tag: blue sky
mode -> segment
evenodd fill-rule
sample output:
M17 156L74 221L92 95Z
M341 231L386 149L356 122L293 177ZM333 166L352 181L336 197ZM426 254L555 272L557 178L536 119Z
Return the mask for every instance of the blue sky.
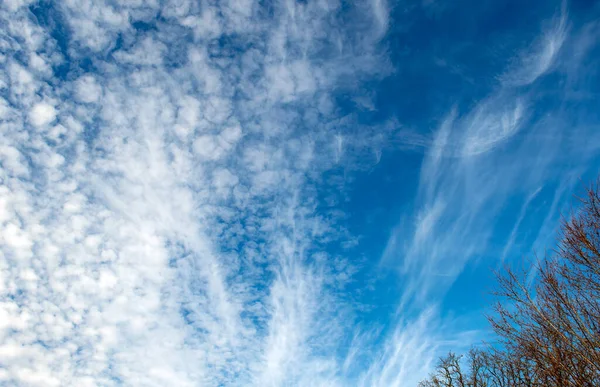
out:
M595 177L600 166L599 67L600 8L595 1L324 1L134 1L88 0L47 1L4 0L0 8L0 386L415 386L447 350L464 351L472 344L493 339L484 318L493 281L490 271L505 263L519 266L525 257L552 247L560 214L569 212L584 183Z

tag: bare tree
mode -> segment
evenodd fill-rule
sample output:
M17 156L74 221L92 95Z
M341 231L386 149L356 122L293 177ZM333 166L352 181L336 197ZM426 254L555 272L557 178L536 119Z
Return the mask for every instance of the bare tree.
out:
M598 182L588 189L577 212L567 220L563 220L558 245L552 255L534 265L535 275L534 280L528 281L530 270L517 271L508 267L497 276L499 288L494 294L498 298L489 320L500 341L495 345L471 350L466 360L461 362L461 357L452 353L441 359L434 373L419 385L423 387L540 387L545 386L568 387L600 386L600 188Z
M554 255L536 265L537 277L533 284L528 285L526 275L507 268L506 273L498 276L500 289L497 293L501 300L495 306L496 315L490 318L493 329L503 340L504 345L522 357L531 360L536 376L552 386L600 386L600 192L597 184L589 188L585 197L581 199L581 206L576 214L562 223L560 241Z
M420 383L418 387L511 387L515 386L532 387L547 387L547 384L543 384L532 372L531 362L518 356L510 351L497 349L491 347L484 349L472 348L465 359L451 352L447 356L440 358L435 370L428 378Z
M419 385L419 387L466 387L465 381L466 377L462 370L460 362L462 357L450 352L447 356L440 358L436 367L436 371L432 374L428 380L422 381Z

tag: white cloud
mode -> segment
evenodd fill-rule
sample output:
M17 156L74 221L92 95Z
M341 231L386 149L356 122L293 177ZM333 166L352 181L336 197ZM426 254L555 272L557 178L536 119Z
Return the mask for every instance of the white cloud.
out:
M34 126L41 127L49 124L53 122L57 116L57 112L54 106L45 102L41 102L34 105L29 112L29 117L30 121Z
M525 104L518 98L510 102L504 100L500 98L501 102L492 100L480 104L470 115L465 121L466 130L464 143L462 153L465 155L477 155L490 151L503 142L509 139L516 134L521 127L525 112Z
M213 183L215 187L217 195L221 197L227 198L231 194L232 190L239 182L239 178L227 169L223 167L222 169L218 169L213 172Z
M218 143L216 136L207 135L203 135L198 137L194 141L194 149L197 154L203 158L210 160L215 160L220 158L223 154L224 150Z
M88 75L80 77L77 81L76 86L76 94L80 101L86 103L90 103L98 101L102 94L102 88L97 82L93 76Z
M534 82L540 77L550 70L556 59L567 37L567 17L566 0L562 4L560 16L555 17L551 24L538 40L533 43L532 47L521 55L517 65L509 73L505 74L503 78L507 85L514 86L522 86L530 84Z

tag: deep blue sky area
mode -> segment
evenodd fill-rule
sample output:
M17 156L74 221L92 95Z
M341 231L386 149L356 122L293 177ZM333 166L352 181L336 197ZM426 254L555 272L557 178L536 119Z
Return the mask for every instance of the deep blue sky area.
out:
M600 4L596 1L506 1L492 0L228 1L166 0L157 2L4 0L0 8L0 386L414 386L429 373L440 355L495 339L486 320L495 283L493 271L506 265L525 269L532 258L552 255L562 218L576 210L576 198L598 174L600 165Z
M399 125L425 136L432 136L453 106L463 115L490 95L502 88L502 76L515 61L518 53L531 47L540 34L560 12L561 3L543 1L533 2L460 1L451 2L400 4L392 8L390 28L380 44L387 49L394 71L388 77L368 85L374 96L374 109L356 111L356 106L347 106L348 114L356 114L360 123L369 124L391 117L397 118ZM413 206L419 183L419 174L424 150L417 147L408 151L394 149L384 150L380 161L354 180L348 210L351 214L351 230L362 236L361 245L367 255L378 256L386 247L381 230L394 227L399 217ZM518 197L524 194L517 189L514 200L507 200L494 218L493 231L486 249L468 264L444 298L444 307L462 312L486 306L486 297L494 278L490 271L497 269L503 259L505 244L518 217L522 204ZM565 126L574 124L582 118L596 116L593 107L565 97L563 87L570 77L558 68L557 73L544 75L533 84L521 87L535 96L533 102L537 108L531 111L528 124L532 126L549 114L561 114ZM531 243L537 238L538 222L546 215L561 175L557 174L545 182L540 182L540 187L546 186L523 216L524 229L515 235L515 250L510 256L515 258L526 257L532 258L535 251ZM569 18L580 23L593 20L591 16L598 7L592 2L581 1L569 3ZM525 156L514 162L514 168L535 169L535 161ZM587 74L592 77L583 88L597 90L595 70ZM514 143L499 146L519 146L519 138L530 135L525 127L522 132L516 134ZM559 161L558 169L573 167L574 162L567 157ZM583 173L579 176L584 181L592 179L595 173L593 169ZM547 245L538 245L538 254L553 247L549 236ZM566 138L578 135L576 130L566 130ZM567 195L564 205L568 207L574 200ZM561 111L572 110L583 113L571 115ZM540 138L541 145L548 140Z

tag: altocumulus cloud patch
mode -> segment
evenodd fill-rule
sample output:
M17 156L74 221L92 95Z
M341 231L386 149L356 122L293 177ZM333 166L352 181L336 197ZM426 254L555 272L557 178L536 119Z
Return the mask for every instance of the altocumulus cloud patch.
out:
M487 338L485 326L471 317L482 308L481 300L463 296L486 289L479 270L547 243L558 215L579 180L597 171L600 148L597 112L598 7L584 2L493 3L447 2L326 1L124 2L79 0L58 2L7 0L0 8L0 386L348 386L410 386L426 375L439 353Z

